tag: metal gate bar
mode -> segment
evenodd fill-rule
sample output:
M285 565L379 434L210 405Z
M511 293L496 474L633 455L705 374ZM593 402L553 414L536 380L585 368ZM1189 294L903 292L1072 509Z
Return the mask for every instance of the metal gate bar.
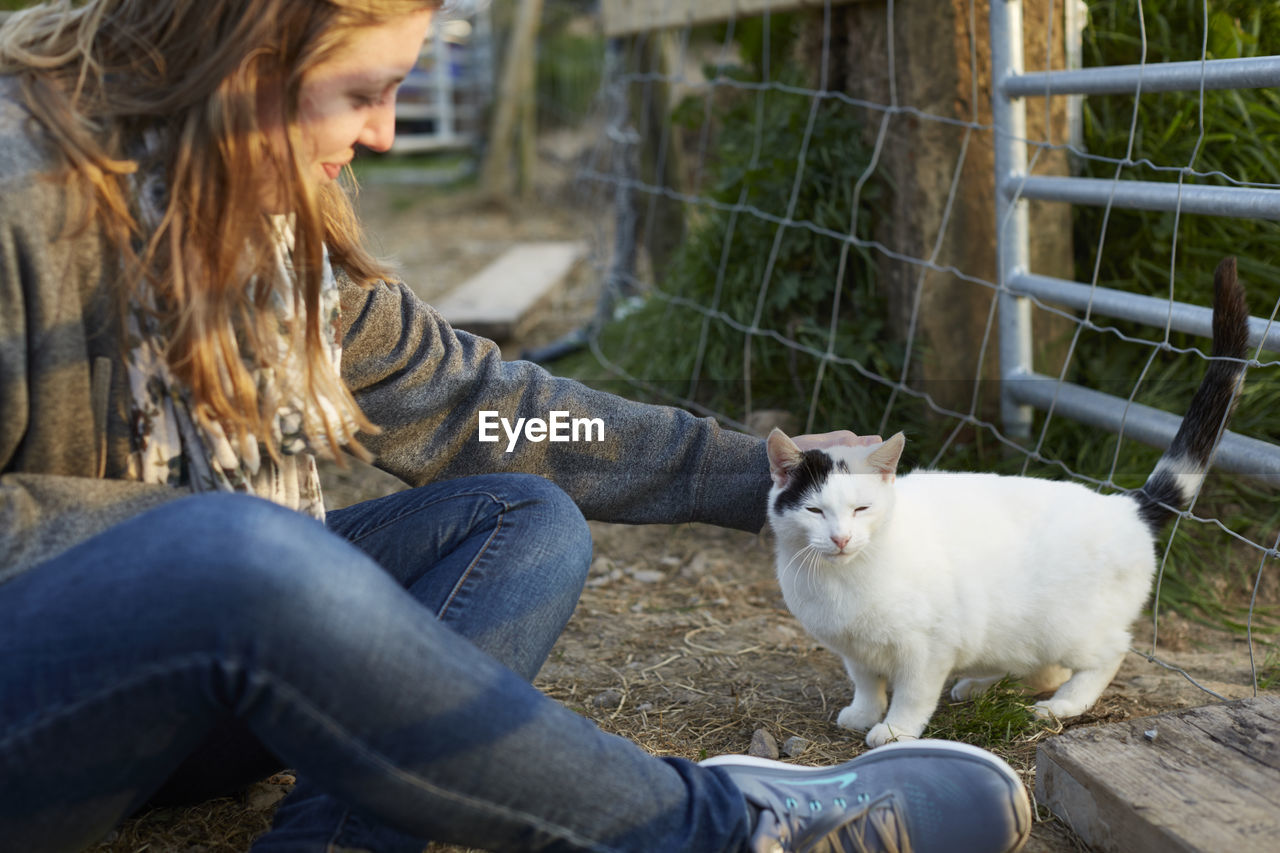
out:
M1172 212L1180 210L1184 213L1255 219L1280 220L1280 190L1245 187L1190 185L1170 182L1122 181L1093 178L1006 175L1000 183L1001 190L1008 196L1020 195L1028 199L1061 201L1069 203L1120 208Z
M1204 90L1260 88L1273 86L1280 75L1280 57L1269 56L1218 60L1174 62L1023 73L1007 79L1002 88L1003 95L1013 98L1072 94L1089 95L1112 94L1134 94L1140 92L1199 91L1203 79Z
M1168 325L1172 330L1207 337L1211 336L1212 310L1206 307L1155 297L1087 285L1059 278L1030 273L1015 273L1007 283L1008 288L1016 294L1038 298L1044 302L1079 311L1087 310L1093 315L1100 315L1128 320L1162 328ZM1249 348L1259 347L1272 352L1280 352L1280 324L1252 316L1249 323Z

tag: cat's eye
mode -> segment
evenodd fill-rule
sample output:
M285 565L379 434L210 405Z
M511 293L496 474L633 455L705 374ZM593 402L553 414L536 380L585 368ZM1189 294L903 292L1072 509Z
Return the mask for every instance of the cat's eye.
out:
M822 514L823 510L819 507L811 506L810 507L806 507L807 511L817 514Z
M869 510L871 506L860 506L853 509L852 514L856 516L858 514L865 511Z

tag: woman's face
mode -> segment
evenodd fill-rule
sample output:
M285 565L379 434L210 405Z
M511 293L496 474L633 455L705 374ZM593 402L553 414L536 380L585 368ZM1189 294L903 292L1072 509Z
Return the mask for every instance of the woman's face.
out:
M396 89L416 63L432 17L432 11L426 10L396 18L384 24L355 30L341 50L309 71L302 80L299 97L299 129L308 176L319 182L332 181L353 158L356 144L378 151L388 151L394 138Z

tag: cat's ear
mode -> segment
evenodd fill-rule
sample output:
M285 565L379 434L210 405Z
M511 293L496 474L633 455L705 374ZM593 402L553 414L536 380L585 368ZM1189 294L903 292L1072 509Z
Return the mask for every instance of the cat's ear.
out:
M905 443L905 436L902 432L898 432L872 451L867 458L867 464L875 471L879 472L884 482L890 482L894 479L896 472Z
M774 484L780 488L785 486L789 479L791 471L799 464L802 458L802 453L798 446L783 432L775 427L768 436L766 443L768 457L770 465L770 471Z

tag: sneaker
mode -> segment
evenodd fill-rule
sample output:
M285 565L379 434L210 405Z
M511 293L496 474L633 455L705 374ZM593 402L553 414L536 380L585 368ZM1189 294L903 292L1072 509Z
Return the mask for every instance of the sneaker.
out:
M784 853L795 850L810 853L890 853L894 851L965 853L1012 853L1023 847L1033 821L1030 803L1021 780L1005 762L990 752L965 744L938 740L916 740L887 744L843 764L830 767L803 767L747 756L717 756L700 763L724 771L759 813L749 847L755 853Z

